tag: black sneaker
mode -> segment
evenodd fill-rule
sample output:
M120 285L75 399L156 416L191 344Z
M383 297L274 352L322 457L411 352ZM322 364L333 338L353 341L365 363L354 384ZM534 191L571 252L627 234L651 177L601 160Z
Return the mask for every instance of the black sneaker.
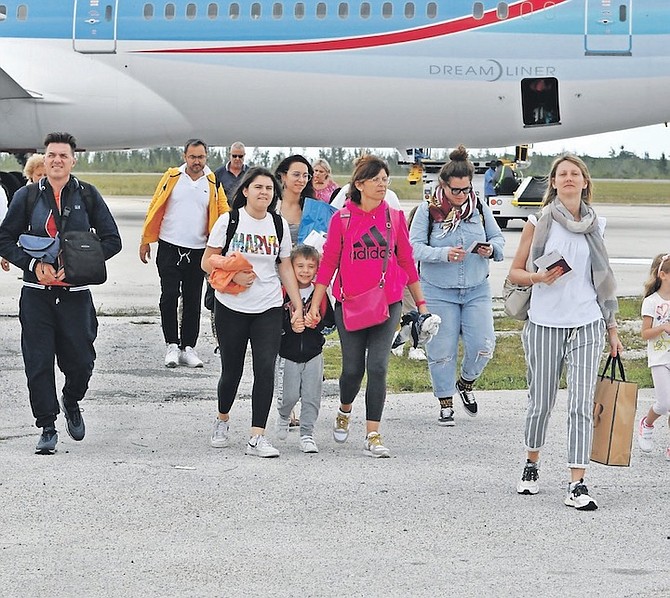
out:
M459 379L456 384L457 389L463 404L466 413L472 417L477 416L478 408L473 392L473 382L465 382L461 379Z
M78 403L75 403L74 406L68 405L63 398L62 401L62 406L63 412L66 422L66 429L69 436L76 441L82 441L85 435L85 424Z
M527 460L523 472L522 477L517 486L517 491L519 494L530 495L536 495L539 491L538 479L539 475L538 467L538 463Z
M589 494L588 489L582 479L577 482L568 483L568 492L564 504L579 510L589 511L598 509L598 506L595 500Z
M55 453L58 439L57 431L54 426L45 426L42 431L42 433L35 448L35 454L51 455Z
M449 407L440 407L440 415L438 419L438 424L446 427L450 427L455 425L454 417L454 412L453 408Z

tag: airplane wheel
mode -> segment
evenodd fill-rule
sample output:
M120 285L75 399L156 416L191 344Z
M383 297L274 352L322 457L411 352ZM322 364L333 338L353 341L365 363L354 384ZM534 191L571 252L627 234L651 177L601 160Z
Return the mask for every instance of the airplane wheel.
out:
M507 227L509 218L497 218L496 216L495 220L501 229L505 229Z

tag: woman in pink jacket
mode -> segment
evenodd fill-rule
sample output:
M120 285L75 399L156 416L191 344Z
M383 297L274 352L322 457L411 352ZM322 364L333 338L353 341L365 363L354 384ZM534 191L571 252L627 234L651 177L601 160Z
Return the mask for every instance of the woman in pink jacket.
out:
M323 258L317 275L312 307L306 318L306 325L315 326L319 319L318 307L336 272L333 293L336 299L335 318L342 350L342 371L339 379L340 404L333 431L335 441L341 443L347 441L353 400L360 389L363 377L367 369L366 402L366 426L365 453L374 457L389 457L389 449L383 445L379 430L386 394L386 378L391 345L400 316L403 290L407 285L421 314L428 313L421 289L409 239L404 212L389 207L384 198L390 180L388 166L382 159L367 155L358 160L351 180L349 201L331 220L325 245ZM352 332L345 328L342 310L343 286L347 296L357 295L368 290L380 281L385 261L386 268L384 289L390 316L385 322Z

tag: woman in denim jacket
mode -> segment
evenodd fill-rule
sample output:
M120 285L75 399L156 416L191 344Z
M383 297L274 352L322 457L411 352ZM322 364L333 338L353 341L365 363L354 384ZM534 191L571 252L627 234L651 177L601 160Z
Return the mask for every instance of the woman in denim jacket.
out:
M458 391L467 414L473 417L477 415L477 404L472 390L475 382L492 356L495 345L489 272L489 260L503 261L504 238L488 206L478 200L472 189L474 166L469 160L466 148L461 145L450 154L450 161L443 166L439 175L439 186L432 200L418 207L410 228L410 238L415 258L419 262L421 283L430 313L440 316L442 323L437 334L426 346L433 391L440 403L439 425L454 426L453 395ZM458 381L456 377L459 336L463 342L463 356Z

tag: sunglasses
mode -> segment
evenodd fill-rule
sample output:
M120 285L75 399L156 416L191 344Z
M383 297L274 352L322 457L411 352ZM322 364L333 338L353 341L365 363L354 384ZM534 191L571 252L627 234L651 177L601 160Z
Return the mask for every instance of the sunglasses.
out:
M244 158L245 155L243 154L231 154L231 157L234 158Z
M448 187L450 191L453 195L457 196L461 194L465 195L469 194L472 189L472 185L464 188L456 188Z

